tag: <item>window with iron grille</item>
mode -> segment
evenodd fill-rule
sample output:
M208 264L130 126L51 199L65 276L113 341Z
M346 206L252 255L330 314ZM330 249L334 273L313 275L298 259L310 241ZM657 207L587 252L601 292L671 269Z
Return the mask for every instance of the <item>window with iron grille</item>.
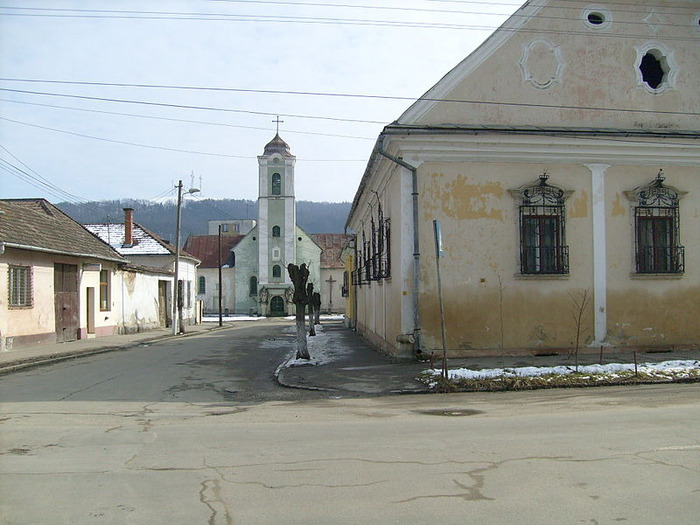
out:
M382 207L380 202L377 208L377 221L372 214L370 218L369 240L363 228L361 235L361 242L357 241L360 247L356 249L356 270L351 273L352 284L358 286L389 278L391 274L390 241L390 220L384 218Z
M520 238L520 265L522 274L569 274L569 250L565 240L565 201L567 194L563 189L547 184L548 176L545 172L540 178L538 183L520 188L516 193L520 200L519 212Z
M206 279L203 275L198 278L198 295L202 295L206 293Z
M8 302L10 308L25 308L33 306L32 268L28 266L9 265L8 270L8 289L9 293Z
M674 188L664 185L664 178L661 170L654 181L631 192L636 205L634 209L635 231L635 264L637 273L643 274L684 273L684 248L680 243L679 199L683 194Z

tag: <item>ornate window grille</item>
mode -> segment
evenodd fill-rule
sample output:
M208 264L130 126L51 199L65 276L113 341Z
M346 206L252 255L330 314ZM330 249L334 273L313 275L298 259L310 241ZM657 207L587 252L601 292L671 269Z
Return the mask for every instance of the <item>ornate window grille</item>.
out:
M547 183L549 176L545 173L540 176L538 183L520 188L516 193L520 200L519 213L520 239L520 265L522 274L569 274L569 249L565 241L565 200L568 196L567 192L562 189Z
M356 251L357 268L351 274L352 285L361 286L370 282L389 278L391 274L390 241L390 220L384 218L382 207L379 202L377 213L377 220L372 216L370 222L369 241L364 229L362 232L361 249Z
M684 248L680 243L679 199L684 194L673 187L664 185L663 173L661 169L656 178L650 183L640 187L631 192L631 198L636 204L634 209L635 227L635 264L637 273L684 273Z

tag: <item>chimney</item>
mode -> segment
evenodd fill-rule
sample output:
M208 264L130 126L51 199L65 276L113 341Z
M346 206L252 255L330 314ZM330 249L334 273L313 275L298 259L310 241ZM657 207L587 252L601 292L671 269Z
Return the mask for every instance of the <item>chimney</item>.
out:
M133 245L133 208L124 208L124 245L129 246Z

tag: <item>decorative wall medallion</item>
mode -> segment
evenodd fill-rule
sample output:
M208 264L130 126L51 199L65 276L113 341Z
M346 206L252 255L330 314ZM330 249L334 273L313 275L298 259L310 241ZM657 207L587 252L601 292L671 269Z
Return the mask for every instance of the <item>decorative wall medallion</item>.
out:
M642 19L652 31L656 34L660 28L665 22L665 18L664 18L656 13L655 9L653 9Z
M536 40L528 44L523 44L523 53L519 63L522 71L524 81L529 83L538 89L547 89L560 82L563 69L563 65L560 47L554 46L550 43L544 40Z

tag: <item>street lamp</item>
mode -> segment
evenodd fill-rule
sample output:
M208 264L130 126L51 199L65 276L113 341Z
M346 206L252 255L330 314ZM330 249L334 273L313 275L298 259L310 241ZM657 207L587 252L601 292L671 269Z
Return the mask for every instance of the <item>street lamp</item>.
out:
M182 198L183 186L182 180L179 180L178 189L177 214L176 225L176 249L174 271L173 309L172 334L184 333L184 329L182 321L182 306L183 308L181 293L179 275L180 241L181 219ZM191 194L198 193L200 190L196 188L190 188L185 194Z

